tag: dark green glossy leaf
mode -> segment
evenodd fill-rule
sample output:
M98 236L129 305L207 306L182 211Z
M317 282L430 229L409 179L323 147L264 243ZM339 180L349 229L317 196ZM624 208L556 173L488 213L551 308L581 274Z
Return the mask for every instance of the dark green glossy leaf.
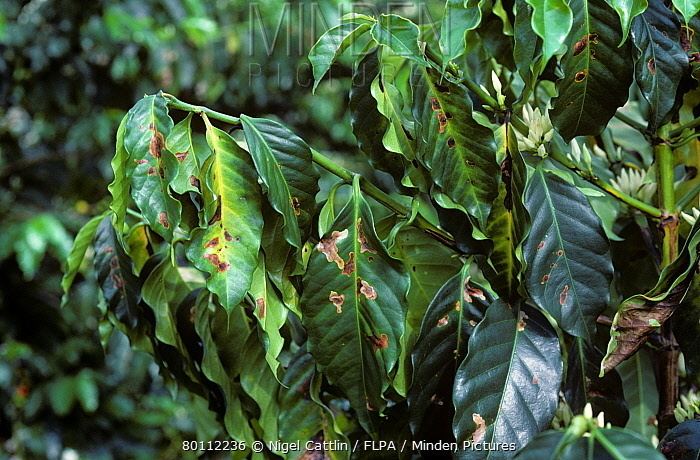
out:
M564 43L573 23L572 9L565 0L527 0L527 3L533 8L533 12L531 21L532 29L543 41L543 59L546 62L557 53Z
M282 125L272 120L248 117L242 114L241 119L245 136L253 161L267 191L267 198L274 209L284 217L284 237L294 248L300 248L309 228L311 217L315 209L315 196L318 191L318 173L312 162L310 148L305 142Z
M452 398L452 385L457 369L466 355L469 338L476 324L482 319L487 307L492 301L487 291L469 280L470 264L465 264L461 271L448 280L439 290L430 303L423 319L418 340L413 348L412 358L413 364L413 380L408 397L411 430L417 435L421 432L425 424L438 424L450 431L450 423L454 415L454 410L450 402ZM428 429L435 428L429 425Z
M634 20L632 30L632 40L640 53L635 62L635 75L636 81L649 104L649 129L653 131L666 122L672 111L675 103L677 89L681 79L688 69L688 57L680 42L681 25L676 16L661 0L651 0L648 10Z
M194 232L186 255L198 269L210 275L207 281L207 288L217 295L222 305L229 311L236 307L243 299L251 284L253 273L257 265L263 222L260 208L261 195L255 172L249 156L226 132L212 126L205 117L207 125L207 140L213 152L214 158L209 172L218 203L217 213L206 228L198 228Z
M538 43L538 38L531 25L533 10L532 6L527 3L526 0L516 0L515 4L516 14L514 28L514 60L517 68L521 76L525 80L530 73L530 70L534 64Z
M493 248L489 257L490 264L484 266L483 270L493 289L504 299L514 299L518 294L521 272L524 265L520 258L520 247L528 225L528 216L521 200L525 186L527 173L525 163L517 147L517 141L511 125L506 125L506 136L507 140L506 157L501 166L502 180L499 186L499 194L490 213L485 232L493 242Z
M72 248L66 260L66 267L61 282L61 287L63 291L63 296L60 304L64 307L68 300L69 291L85 257L88 247L92 245L98 227L101 221L105 218L106 213L91 218L79 231L75 238Z
M593 414L605 412L605 421L617 426L625 426L629 418L629 413L623 390L623 383L619 374L615 371L599 378L599 364L604 354L597 347L580 338L574 338L569 349L566 380L564 387L564 396L574 414L581 414L588 403L592 406Z
M609 287L612 279L613 270L608 241L600 222L585 196L574 186L547 171L540 165L535 171L527 187L525 205L530 215L532 227L523 247L523 256L528 264L524 280L528 291L538 306L548 312L567 333L590 340L594 335L596 318L605 309L610 297Z
M170 185L175 192L179 194L184 194L187 192L198 192L197 182L200 175L198 166L202 165L211 153L208 149L200 149L194 140L191 128L192 112L187 117L175 125L166 139L166 149L173 154L177 161L177 172L170 183Z
M98 277L98 281L107 304L118 320L132 329L136 327L139 322L139 282L132 272L131 262L126 255L112 224L110 216L105 216L97 228L95 240L95 257L94 262Z
M218 403L225 407L224 424L228 433L236 440L240 441L253 442L253 433L248 421L248 417L244 414L240 398L241 387L233 380L240 372L244 347L249 331L245 316L240 306L228 314L211 301L211 296L205 291L199 297L194 310L194 318L196 333L202 340L203 356L201 367L203 374L210 380L219 386L220 392L215 397L224 399Z
M640 350L628 360L620 364L617 369L622 379L624 391L624 396L629 408L630 417L625 427L639 434L649 441L657 434L656 417L659 406L659 393L657 387L654 366L651 353L646 350Z
M179 348L183 348L179 340L176 321L177 308L191 290L183 280L177 268L172 265L170 258L164 257L148 276L145 281L142 288L142 296L144 301L153 311L155 319L155 335L157 339L166 344Z
M698 245L700 245L700 224L696 224L692 228L687 240L677 259L663 270L655 287L644 294L637 294L623 301L617 310L610 333L611 337L606 355L602 363L601 373L607 372L632 355L645 343L650 334L657 330L671 316L683 299L690 286L698 258Z
M428 94L435 110L435 116L440 117L439 136L446 138L445 142L436 142L430 161L426 160L432 167L433 179L451 199L461 206L471 215L475 217L481 228L485 227L492 203L498 194L498 165L495 158L496 146L493 134L491 130L477 123L472 116L472 105L466 89L460 85L453 84L443 79L435 72L429 69L427 81L429 85Z
M571 8L574 12L574 23L567 41L567 52L562 61L564 78L557 83L558 98L554 99L551 114L552 122L562 136L567 141L578 135L595 135L601 132L615 113L627 100L633 72L629 63L632 57L632 44L628 41L621 46L622 34L616 13L602 0L571 0Z
M278 428L279 406L277 400L279 384L275 376L265 361L265 349L255 333L250 333L243 349L243 354L246 358L242 360L241 375L241 387L257 404L261 414L255 419L262 430L262 439L269 443L279 440Z
M314 81L313 91L315 91L318 85L324 76L330 69L335 60L362 35L366 32L370 30L371 24L367 23L346 22L331 28L322 35L314 45L309 52L308 58L312 66Z
M545 459L570 460L590 459L595 460L615 460L626 459L665 460L664 456L660 453L648 442L640 438L636 434L616 428L596 429L596 438L579 438L569 443L555 456L554 453L564 437L564 432L558 431L548 431L540 434L526 447L518 452L514 458L518 460L541 460ZM604 445L597 437L603 438Z
M408 309L406 315L405 330L402 338L401 357L394 386L400 394L405 395L410 382L410 357L414 344L418 337L421 324L427 308L435 294L442 285L461 268L462 264L453 251L430 237L423 231L414 227L406 226L396 235L395 244L389 249L389 254L396 259L402 261L410 279L410 286L406 296Z
M359 177L355 176L350 200L333 223L330 233L325 235L311 255L304 279L304 290L301 302L303 321L309 336L309 350L330 382L340 388L349 400L360 421L368 432L376 432L374 417L386 406L381 394L388 388L391 373L399 357L401 337L404 331L405 305L404 297L408 287L407 276L390 257L375 232L372 211L360 192Z
M375 167L391 174L399 182L404 174L404 158L399 154L390 152L384 147L383 139L390 122L377 110L377 103L371 92L372 84L379 74L379 53L375 51L364 57L353 74L353 83L351 87L348 106L350 113L352 130L358 142L359 148L368 156Z
M667 458L677 460L697 460L700 456L700 419L688 420L671 429L664 437L659 444L659 449Z
M542 314L526 306L516 312L501 301L496 301L490 305L483 320L472 333L468 345L468 355L459 368L456 375L453 398L456 411L453 428L457 441L461 446L464 441L514 443L517 449L523 447L538 433L547 427L553 418L558 402L558 393L562 377L561 354L557 335ZM475 450L467 449L458 453L458 458L509 458L513 452Z
M143 98L130 110L125 128L124 146L129 155L126 167L127 174L131 179L131 195L151 228L168 241L172 239L173 231L179 225L181 217L181 204L171 196L169 184L177 172L177 161L172 153L166 149L165 140L173 127L173 121L169 116L165 99L159 95L151 95Z

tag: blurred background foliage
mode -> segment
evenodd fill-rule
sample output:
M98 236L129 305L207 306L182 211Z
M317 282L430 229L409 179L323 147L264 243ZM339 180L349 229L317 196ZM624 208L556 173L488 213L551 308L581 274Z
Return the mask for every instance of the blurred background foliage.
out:
M125 336L98 321L105 313L92 277L87 269L69 303L60 309L60 270L75 233L89 217L104 209L116 128L122 116L141 95L162 89L185 100L228 113L279 117L311 144L362 171L371 173L366 159L358 153L346 108L352 70L342 63L332 68L332 76L311 93L312 76L306 55L316 39L344 13L355 11L373 15L390 10L424 24L440 20L443 1L351 3L343 0L297 1L100 0L89 2L62 0L0 1L0 458L181 458L181 440L222 438L217 424L203 401L166 387L149 355L131 349Z

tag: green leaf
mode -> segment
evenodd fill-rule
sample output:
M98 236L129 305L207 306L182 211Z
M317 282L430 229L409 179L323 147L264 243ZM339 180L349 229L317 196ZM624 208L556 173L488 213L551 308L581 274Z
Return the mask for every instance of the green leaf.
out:
M698 246L700 242L700 224L695 224L691 230L687 241L674 262L663 270L655 287L644 294L638 294L628 298L621 303L614 318L610 333L611 337L606 355L602 362L601 373L607 372L632 355L645 343L649 336L661 326L674 312L685 296L691 284L698 257Z
M454 252L445 246L428 236L422 230L407 226L397 233L394 246L389 249L389 254L394 258L403 262L404 267L410 278L410 286L406 296L408 308L406 318L404 335L401 340L401 354L397 376L393 383L399 394L405 395L410 382L410 361L411 351L420 331L421 324L427 308L436 293L446 281L460 269L462 265Z
M180 349L184 348L180 342L176 322L177 308L191 290L184 282L177 267L173 266L169 257L164 257L149 274L144 283L141 292L144 302L152 309L155 319L155 337L164 343Z
M673 4L676 8L683 16L687 24L700 10L700 0L673 0Z
M572 9L567 1L563 0L526 0L529 5L533 8L533 12L531 22L532 29L543 41L543 59L545 63L560 50L566 39L572 27L573 21Z
M633 19L644 12L648 6L648 0L605 0L617 13L619 17L622 31L622 39L621 44L626 41Z
M120 235L123 230L125 221L126 211L129 201L130 182L127 175L129 159L129 155L124 146L124 139L127 122L131 113L127 113L122 119L118 128L116 136L116 148L115 155L111 161L111 165L114 175L113 181L109 184L108 189L112 197L112 201L109 208L114 212L115 225Z
M65 306L69 297L69 292L75 278L81 266L88 248L92 244L99 225L104 218L106 214L104 213L90 219L79 231L75 238L72 249L66 260L66 267L61 282L61 286L63 290L63 296L61 302L61 306Z
M523 247L523 256L528 264L525 276L527 290L536 304L552 316L560 327L570 334L590 340L594 335L596 318L605 308L610 298L609 288L613 274L609 244L599 219L582 193L574 186L549 173L540 165L535 171L527 187L524 204L530 215L532 227Z
M250 156L236 144L232 137L225 132L212 126L206 117L207 139L214 156L210 171L213 190L217 197L218 203L217 212L206 228L199 228L194 231L187 252L188 259L200 270L210 275L207 281L207 288L217 296L224 308L230 311L242 301L251 284L253 273L257 265L263 224L261 212L261 201L260 190Z
M422 427L434 430L434 424L441 424L449 432L454 410L450 402L452 398L452 385L457 369L467 354L468 340L476 324L482 319L487 307L492 301L487 291L477 284L470 281L469 273L471 264L466 263L460 272L445 282L431 301L423 318L419 337L412 352L413 370L413 379L408 398L411 431L418 437Z
M681 26L675 14L663 4L662 0L652 0L649 9L633 21L632 36L634 44L640 53L635 62L635 78L645 98L649 103L649 130L654 131L660 126L667 121L673 110L679 83L687 71L688 67L688 57L680 42Z
M556 460L578 460L582 459L603 460L637 459L652 460L665 460L665 457L648 442L642 439L634 433L614 427L595 430L595 437L585 437L566 442L566 434L562 431L547 431L539 435L515 455L515 460L540 460L544 458L553 458L553 452L565 441L562 449L556 456Z
M618 366L618 370L623 382L624 396L629 408L630 417L625 427L639 434L649 441L657 434L657 428L654 423L659 406L659 393L657 387L653 361L649 352L645 350L640 350L629 359Z
M274 209L284 217L284 237L294 248L301 248L302 240L308 232L312 216L315 210L315 196L319 189L318 184L319 175L312 161L312 155L309 147L305 142L282 125L272 120L253 118L241 115L241 120L249 150L256 168L267 190L267 198Z
M165 140L173 127L173 122L168 113L166 100L161 95L150 95L140 100L129 112L125 130L124 146L129 155L126 167L127 173L131 180L131 195L151 228L169 242L172 238L174 229L179 225L181 217L181 203L170 195L169 184L177 171L177 160L165 147Z
M301 301L303 319L309 338L309 350L317 361L319 368L345 395L358 415L358 419L368 432L377 433L373 413L381 410L386 406L381 394L388 388L391 373L399 357L399 346L404 327L405 309L404 297L408 287L407 276L389 256L375 232L372 211L360 192L359 176L355 176L351 198L332 225L332 231L324 236L311 255L304 279L304 290Z
M86 368L81 370L74 378L75 395L85 412L90 413L95 412L99 405L99 389L94 375L92 371Z
M569 349L566 378L563 390L566 401L574 414L582 414L586 405L590 402L594 415L604 411L606 423L609 422L616 426L624 426L630 417L623 389L623 383L618 372L609 373L603 377L599 377L599 363L603 356L602 351L596 346L591 344L580 338L574 338Z
M418 26L409 20L397 15L391 14L382 14L372 27L371 34L376 42L391 49L394 53L398 55L423 65L428 65L418 45L419 31Z
M514 34L514 45L513 54L515 63L522 78L527 81L534 65L538 46L538 37L533 30L531 25L532 21L533 9L525 0L516 0L515 5L516 11L515 15Z
M344 22L330 29L323 34L313 46L309 52L308 58L312 66L314 80L313 93L322 79L336 59L362 35L370 29L371 23Z
M498 178L499 168L496 162L496 144L492 131L476 122L472 115L473 108L468 94L465 88L442 79L438 73L428 69L426 82L429 86L428 94L432 99L436 113L442 122L437 126L439 137L446 138L445 142L436 142L432 157L429 162L432 166L432 175L435 182L449 197L462 207L479 222L481 228L485 227L492 203L498 195Z
M262 252L259 258L259 263L253 275L250 293L255 303L255 307L254 314L264 333L265 359L275 377L276 377L279 364L278 357L284 346L284 338L280 335L280 330L285 323L287 316L287 310L275 291L271 282L267 279L266 264Z
M601 0L572 0L571 7L574 12L574 24L568 39L568 50L562 61L564 76L557 84L558 97L554 100L550 118L558 131L567 142L578 135L597 135L603 130L618 108L625 104L628 98L628 91L632 81L632 69L629 63L632 57L632 45L628 40L621 47L622 37L617 16L613 10Z
M669 458L691 459L700 457L700 420L698 419L684 421L667 432L661 441L658 447L660 451L664 453Z
M511 125L506 125L507 149L507 155L501 166L503 180L499 185L499 195L495 201L487 222L485 232L493 242L493 248L489 256L489 264L483 267L484 273L493 288L501 298L512 300L517 296L520 282L520 276L524 266L521 253L521 246L528 224L528 218L527 213L520 198L523 194L527 175L525 163L517 147L517 141Z
M384 147L383 138L389 125L387 118L379 112L376 101L372 95L371 90L373 82L378 78L380 65L378 52L374 51L363 58L353 73L353 83L350 89L348 108L350 112L350 119L353 132L359 147L370 159L373 166L392 175L399 182L404 174L404 158L399 154L389 151Z
M445 64L456 59L464 54L466 50L466 46L465 35L467 31L472 30L478 27L481 21L482 15L482 9L486 0L446 0L440 35L439 44Z
M240 372L244 347L249 331L245 316L240 306L228 314L211 302L211 296L204 292L199 298L195 306L195 329L202 342L203 356L201 366L203 374L210 380L219 386L223 394L225 411L224 416L224 426L233 439L240 441L253 442L253 433L241 404L240 395L241 390L234 380Z
M98 226L95 239L95 256L94 263L101 289L109 308L120 322L132 329L136 328L139 321L139 286L137 278L133 275L131 262L125 253L111 222L110 216L105 216Z
M283 384L279 390L278 398L280 410L279 427L279 433L280 439L286 442L299 443L300 451L293 453L301 458L307 441L318 440L320 434L322 440L329 441L335 440L348 442L344 435L339 435L333 415L327 406L318 403L317 395L321 378L320 374L315 374L315 363L311 355L302 348L294 356L285 374ZM339 450L326 451L332 460L349 458L349 451Z
M70 376L60 376L47 385L49 403L57 416L66 416L72 410L76 397L74 385L74 378Z
M472 333L468 345L469 353L458 369L455 380L453 397L456 413L452 429L460 446L466 441L483 442L515 443L516 448L521 448L538 433L547 427L553 418L558 402L558 393L562 377L561 354L557 335L542 314L535 310L524 306L517 312L501 301L496 301L487 308L485 317ZM506 452L471 450L467 449L459 453L458 458L505 458L510 455Z
M256 419L263 432L262 439L269 443L279 439L278 428L279 407L277 401L277 396L279 385L275 376L265 362L265 351L256 334L250 334L245 344L243 351L245 358L242 363L241 372L241 385L243 389L257 404L260 410L260 416Z
M177 171L170 184L173 190L179 194L184 194L187 192L199 192L197 185L199 175L199 166L204 164L205 160L210 156L211 152L207 149L200 150L194 141L191 126L191 122L193 114L189 113L186 118L175 125L166 139L166 149L173 154L178 162L177 167Z
M383 69L380 73L379 78L375 78L371 85L371 94L377 102L377 108L380 113L390 121L387 130L382 139L384 147L390 152L400 153L409 161L414 160L415 156L413 144L407 133L404 125L402 116L403 104L402 95L392 81L385 76L387 69L393 65L391 62L387 63L382 62Z

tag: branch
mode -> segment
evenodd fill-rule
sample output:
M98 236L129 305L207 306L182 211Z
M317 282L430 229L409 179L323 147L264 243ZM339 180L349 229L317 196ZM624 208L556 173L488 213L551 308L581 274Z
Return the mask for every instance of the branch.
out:
M197 113L204 113L209 117L236 126L240 126L240 119L229 115L214 111L206 107L186 103L169 94L161 92L161 95L167 99L170 108ZM361 178L361 188L366 194L393 211L402 218L407 218L411 215L411 211L365 178ZM447 232L437 227L418 214L413 221L412 224L426 232L428 235L454 250L458 251L453 237ZM345 182L352 183L353 176L357 174L352 172L337 164L329 158L315 150L311 149L313 162L340 178Z
M236 117L221 113L210 109L206 107L187 103L181 101L174 96L161 91L160 95L164 97L168 102L168 106L171 108L199 114L204 113L210 118L218 120L232 125L239 126L240 124L240 119Z
M646 133L648 128L644 124L639 122L625 114L620 112L616 112L614 116L616 118L623 122L629 126L643 133Z
M614 188L614 187L597 177L592 176L587 172L582 170L575 164L562 154L557 152L551 152L550 156L585 180L595 185L614 197L628 205L655 218L661 218L664 214L660 209L646 203Z
M668 138L673 138L679 136L686 129L693 129L700 126L700 117L694 119L689 122L669 131Z

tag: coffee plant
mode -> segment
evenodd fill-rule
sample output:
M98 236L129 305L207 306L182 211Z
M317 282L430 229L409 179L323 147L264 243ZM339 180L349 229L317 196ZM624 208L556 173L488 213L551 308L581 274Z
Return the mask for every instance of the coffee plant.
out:
M655 459L697 452L696 392L700 367L700 304L695 301L700 225L695 205L700 190L699 91L700 1L628 0L447 0L442 24L417 24L401 16L349 14L322 36L308 54L317 87L344 52L356 60L348 107L357 144L374 169L373 180L348 168L346 157L319 152L276 119L221 113L162 92L144 97L124 116L117 134L110 208L87 223L77 236L62 283L66 292L89 251L108 308L107 319L130 337L131 345L154 355L166 380L206 399L242 456L297 458L306 455L405 458L446 454L461 458Z

